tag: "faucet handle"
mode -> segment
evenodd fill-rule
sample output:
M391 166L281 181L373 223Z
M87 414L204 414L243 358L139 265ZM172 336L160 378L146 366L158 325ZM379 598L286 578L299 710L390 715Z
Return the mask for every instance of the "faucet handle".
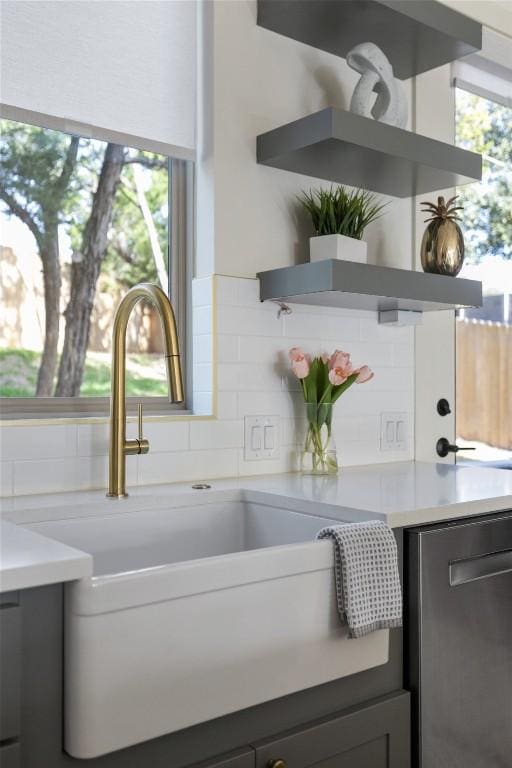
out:
M147 454L149 451L149 441L143 437L143 410L142 403L139 402L137 406L138 416L138 435L137 440L139 444L139 454Z

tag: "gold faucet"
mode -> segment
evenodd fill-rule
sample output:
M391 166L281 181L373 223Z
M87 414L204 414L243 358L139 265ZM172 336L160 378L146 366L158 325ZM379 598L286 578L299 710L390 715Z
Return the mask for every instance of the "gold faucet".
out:
M129 318L134 307L143 298L148 299L157 309L162 325L170 402L182 402L184 398L178 338L174 313L170 302L165 294L157 285L142 283L131 288L123 298L116 311L113 328L112 345L112 367L110 413L109 460L109 476L108 497L117 498L127 497L125 485L125 455L146 454L149 450L149 443L142 435L142 405L138 405L138 439L126 439L126 398L125 387L126 365L126 332Z

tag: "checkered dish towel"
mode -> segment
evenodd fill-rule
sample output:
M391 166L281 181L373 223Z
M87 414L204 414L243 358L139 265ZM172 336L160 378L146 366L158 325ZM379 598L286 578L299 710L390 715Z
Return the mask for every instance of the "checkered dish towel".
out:
M369 521L361 523L351 523L322 528L317 535L317 539L329 538L333 541L335 554L335 581L338 613L341 621L348 624L350 638L358 638L380 629L398 627L402 625L402 598L397 555L397 545L391 529L382 521Z

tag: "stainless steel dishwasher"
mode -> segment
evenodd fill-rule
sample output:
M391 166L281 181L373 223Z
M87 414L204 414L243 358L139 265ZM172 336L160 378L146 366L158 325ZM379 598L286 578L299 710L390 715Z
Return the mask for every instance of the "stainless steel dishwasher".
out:
M406 530L407 588L406 652L406 686L413 692L413 767L418 768L512 768L512 510L490 516Z

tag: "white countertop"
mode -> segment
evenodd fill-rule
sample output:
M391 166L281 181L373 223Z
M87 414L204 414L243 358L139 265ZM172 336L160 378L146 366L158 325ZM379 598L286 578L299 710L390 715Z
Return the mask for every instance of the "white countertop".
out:
M37 534L21 526L0 520L0 592L6 592L81 578L92 574L92 557L85 553L43 536Z
M341 521L385 520L392 528L417 525L512 509L512 471L488 468L409 462L343 468L337 477L315 477L290 474L208 481L214 491L232 494L234 490L270 504L277 504L310 513L317 509L319 514ZM1 499L2 515L5 522L2 526L0 590L7 591L84 577L92 574L91 556L22 528L23 524L66 518L111 515L136 509L197 503L201 494L208 494L208 490L193 490L191 482L130 488L130 498L123 500L106 500L104 491L80 492Z

